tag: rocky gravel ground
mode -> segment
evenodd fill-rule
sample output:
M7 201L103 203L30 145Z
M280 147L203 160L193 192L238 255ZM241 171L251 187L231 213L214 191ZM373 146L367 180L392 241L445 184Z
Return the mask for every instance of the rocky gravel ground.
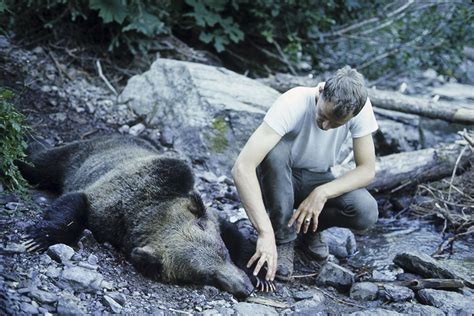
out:
M422 315L473 314L472 290L445 291L429 289L414 291L404 286L376 282L364 272L350 266L345 258L357 252L356 238L350 231L338 229L325 232L332 254L329 262L322 266L309 260L299 251L296 259L296 278L288 284L278 284L276 293L256 293L244 302L239 302L229 294L210 286L165 284L147 279L135 271L122 254L108 244L98 244L90 232L85 231L77 246L54 245L44 253L27 253L23 245L25 228L41 218L42 212L56 197L45 192L31 191L29 197L22 198L0 187L0 313L13 314L97 314L112 313L131 314L274 315L280 314L315 315L322 314L382 315L415 314ZM117 104L115 95L96 74L92 75L76 69L68 60L68 55L54 54L42 47L27 49L17 47L0 35L0 85L10 87L17 92L16 107L25 114L32 129L30 138L40 138L52 145L102 134L117 133L145 136L155 142L163 152L173 151L173 135L165 129L159 130L151 128L125 104ZM227 219L249 233L250 238L256 237L240 206L235 186L229 178L209 172L202 161L192 161L197 180L197 187L207 207L222 212Z

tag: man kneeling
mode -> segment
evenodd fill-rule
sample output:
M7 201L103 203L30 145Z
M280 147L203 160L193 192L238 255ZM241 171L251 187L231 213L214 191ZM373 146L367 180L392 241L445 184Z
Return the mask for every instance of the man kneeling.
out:
M291 279L293 271L294 245L298 233L302 232L308 253L316 260L325 260L328 255L328 247L321 239L319 232L333 226L362 230L374 224L378 217L377 203L365 188L375 176L375 156L372 134L378 128L362 75L347 65L325 82L320 83L315 87L296 87L281 95L268 111L262 123L250 137L237 159L232 172L242 203L258 234L256 252L248 263L249 267L257 262L254 273L258 273L266 261L268 268L266 280L278 279L284 281ZM349 132L352 137L356 168L336 179L330 171Z

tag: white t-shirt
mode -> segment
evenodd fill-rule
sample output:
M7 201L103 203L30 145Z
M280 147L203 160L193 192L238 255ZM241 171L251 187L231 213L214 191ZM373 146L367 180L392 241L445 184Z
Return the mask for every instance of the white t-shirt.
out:
M264 117L264 121L280 136L294 138L291 152L292 168L298 168L307 169L314 172L327 172L336 162L341 146L350 131L352 138L357 138L365 136L375 132L378 128L370 100L368 99L362 110L345 124L337 128L331 129L326 131L319 128L316 123L316 103L317 87L296 87L284 93L277 99Z

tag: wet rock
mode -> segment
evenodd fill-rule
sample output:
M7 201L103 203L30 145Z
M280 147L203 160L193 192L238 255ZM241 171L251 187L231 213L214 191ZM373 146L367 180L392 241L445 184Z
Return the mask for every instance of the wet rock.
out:
M471 297L466 297L458 293L440 290L428 289L423 289L418 291L418 295L420 302L436 307L440 309L444 312L450 314L463 314L470 315L474 314L474 301Z
M323 239L327 244L329 248L329 252L334 255L338 258L345 258L355 253L357 249L355 237L353 233L348 229L344 228L334 227L325 230L321 233Z
M94 291L100 289L103 280L103 276L99 273L95 272L91 270L79 267L68 267L64 269L61 275L62 279L70 286L75 290L82 291Z
M354 281L354 277L355 277L354 273L349 270L334 263L328 261L322 268L319 274L316 279L317 283L332 286L341 291L348 291Z
M42 303L50 304L55 302L58 300L58 296L56 294L41 290L40 290L36 288L34 290L33 288L29 294L32 298Z
M258 304L250 303L240 302L234 305L234 309L237 315L241 315L243 316L250 315L269 316L274 315L278 315L278 313L274 308L267 306Z
M354 312L348 315L352 316L393 316L404 315L397 312L390 310L379 308L372 308L361 311Z
M130 128L128 132L129 134L133 136L137 136L141 134L146 128L144 124L140 123L137 124L131 127Z
M467 276L443 265L443 264L439 262L427 255L422 253L414 252L404 252L396 255L393 262L401 267L405 270L425 277L432 278L439 278L460 279L464 281L467 286L474 287L474 282Z
M410 315L429 316L442 316L446 314L441 310L435 307L426 305L419 304L405 303L400 303L396 304L392 304L391 306L399 312Z
M60 263L65 263L71 260L71 259L75 252L71 247L64 244L57 244L49 247L47 253L52 259Z
M376 299L378 294L378 287L376 284L368 282L361 282L359 283L354 283L351 288L350 293L350 297L357 300L366 301L371 301Z
M394 302L400 302L409 300L413 299L415 295L413 291L410 289L406 287L395 285L385 284L381 290L379 292L379 296L383 298L387 301Z
M120 313L123 307L112 298L110 296L106 295L104 297L104 304L110 308L114 313Z

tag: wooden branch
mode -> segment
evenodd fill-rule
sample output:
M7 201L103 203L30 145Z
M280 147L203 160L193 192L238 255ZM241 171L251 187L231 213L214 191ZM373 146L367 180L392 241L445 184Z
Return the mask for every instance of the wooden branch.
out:
M469 124L474 124L474 108L468 107L464 105L453 102L440 101L434 102L434 100L404 95L399 92L369 89L369 95L371 102L374 107L406 113L418 115L435 119L439 119L454 123ZM287 74L276 74L278 75L260 79L259 81L281 92L284 92L296 86L316 86L319 80L311 78L299 76L294 76Z
M450 176L462 149L460 145L454 144L439 147L409 152L400 153L382 157L379 158L376 163L376 175L374 180L368 187L369 190L378 191L384 191L389 190L409 181L414 184L439 179ZM333 172L337 177L355 168L354 162L342 165L338 165L332 168ZM468 160L469 153L465 153L460 160L459 166L465 165Z
M455 123L470 124L474 124L474 109L451 102L440 101L436 102L429 100L415 97L407 96L397 92L369 89L369 96L373 106L401 112L415 114L435 119L440 119Z

